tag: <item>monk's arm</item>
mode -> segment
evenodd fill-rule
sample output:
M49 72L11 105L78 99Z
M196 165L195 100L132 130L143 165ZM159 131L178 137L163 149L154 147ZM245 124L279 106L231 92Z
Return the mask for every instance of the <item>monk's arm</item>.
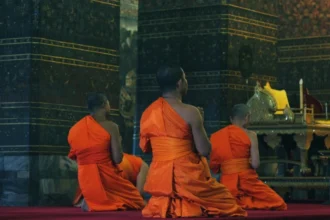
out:
M144 193L144 183L145 185L147 175L149 170L149 166L143 161L139 172L137 178L136 182L136 186L141 195L145 194Z
M216 153L217 152L216 149L218 149L218 144L217 146L218 141L216 139L214 135L211 135L210 140L212 149L211 151L209 163L210 169L216 174L220 172L220 162Z
M71 148L69 153L68 156L71 160L76 160L77 159L76 156L75 151Z
M73 150L72 146L71 148L72 144L72 141L70 137L70 133L69 132L68 142L70 146L70 151L68 155L68 157L72 160L76 160L77 159L76 156L75 150Z
M112 160L115 164L120 164L122 161L123 157L123 153L120 140L120 134L119 130L118 125L112 122L107 122L106 127L111 136L111 144L110 149Z
M203 123L202 117L199 111L196 107L191 106L188 111L189 121L190 127L191 125L195 145L198 152L203 156L208 157L211 151L211 145L206 133Z
M260 164L259 151L258 144L258 140L257 136L255 132L249 131L249 135L251 142L251 164L254 169L256 169L258 168Z

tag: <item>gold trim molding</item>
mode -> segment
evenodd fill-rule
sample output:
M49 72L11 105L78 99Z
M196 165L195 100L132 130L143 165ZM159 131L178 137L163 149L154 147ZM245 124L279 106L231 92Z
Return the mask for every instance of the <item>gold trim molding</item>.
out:
M248 8L243 7L231 4L220 4L223 6L227 6L240 9L259 14L272 17L274 18L278 18L279 16L272 14L259 11Z
M243 7L231 4L214 4L212 5L207 5L195 6L197 5L181 8L178 7L174 8L165 9L155 10L141 10L140 14L141 13L146 13L161 12L168 11L179 10L193 8L204 8L208 7L225 6L240 9L242 10L251 12L262 15L275 18L278 18L278 16L273 14L263 12L255 10L248 8Z
M108 5L115 7L120 7L120 1L118 0L90 0L91 3L97 3L101 4Z
M25 108L33 109L48 110L55 111L70 112L79 113L88 114L88 112L86 109L85 111L81 110L64 109L60 109L43 107L30 106L26 105L27 106L21 105L17 105L19 106L4 106L0 107L0 109L27 109ZM119 114L119 111L114 112L116 113L111 113L111 115L116 116L120 115Z
M5 105L22 105L26 104L28 105L33 104L46 105L50 105L60 107L69 107L76 108L87 109L87 107L85 106L70 105L62 104L53 103L41 102L1 102L0 104L0 108ZM111 109L111 111L119 111L119 109Z
M53 63L66 65L80 67L89 68L119 72L119 67L118 65L114 65L101 63L86 61L82 60L63 57L40 54L27 53L25 54L21 54L1 55L0 58L0 62L22 61L25 60L34 60Z
M278 47L280 52L292 51L309 50L315 50L330 49L330 43L325 43L323 44L306 44L290 46L282 46Z
M173 18L157 19L147 20L143 20L139 21L139 26L143 27L144 26L156 25L169 24L181 22L196 21L196 22L201 21L211 21L219 19L220 20L225 20L248 24L250 25L262 27L268 29L277 30L277 24L272 23L249 18L231 14L214 14L216 15L197 16L177 17Z
M50 39L34 37L25 37L23 38L6 38L0 39L0 46L14 45L29 44L36 44L45 45L53 47L63 48L82 51L86 52L99 54L111 56L119 57L119 52L116 50L98 47L93 46L89 45L79 44L71 42L59 41Z
M282 41L289 41L300 40L304 39L306 40L310 39L325 38L330 38L330 35L325 35L323 36L310 36L304 37L288 38L280 38L277 40Z
M226 34L238 36L246 38L250 38L255 39L262 41L269 42L274 44L277 42L277 38L275 37L264 35L252 32L240 30L239 29L227 28L221 28L222 32L220 33Z
M142 34L140 35L141 39L155 39L166 38L177 37L186 36L207 35L220 33L221 34L238 36L243 37L247 39L249 38L271 43L275 44L277 42L277 38L275 37L260 34L252 32L239 30L240 29L226 28L214 28L212 29L204 29L185 31L160 32L156 33L148 34Z
M315 55L313 56L304 56L290 57L286 57L278 58L278 62L281 63L293 63L298 62L315 61L321 61L330 60L330 55Z

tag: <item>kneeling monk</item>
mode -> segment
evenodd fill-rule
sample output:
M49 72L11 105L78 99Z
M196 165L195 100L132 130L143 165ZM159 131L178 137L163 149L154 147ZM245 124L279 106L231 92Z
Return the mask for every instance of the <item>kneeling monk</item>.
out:
M141 158L137 156L124 153L122 162L118 166L121 171L121 175L126 179L130 181L139 191L143 198L144 192L143 188L149 168L147 164ZM78 186L75 197L73 203L74 207L81 207L83 203L83 195L79 186Z
M151 104L144 112L141 119L140 128L140 147L145 152L153 152L152 161L144 188L146 192L152 195L147 205L142 211L143 217L158 217L163 218L170 217L174 218L179 217L216 216L245 216L248 214L242 208L238 206L234 198L226 188L211 177L210 171L205 156L209 155L211 147L204 128L202 118L199 110L195 107L182 103L182 97L187 91L188 86L185 74L180 67L167 67L160 68L157 74L157 80L163 93L163 96Z
M87 206L84 206L84 210L93 211L109 211L113 210L140 209L144 208L144 201L136 187L128 180L121 175L121 171L118 166L122 161L123 155L121 147L119 130L117 125L107 119L110 112L110 105L105 95L101 94L94 94L89 96L88 101L88 107L92 114L83 118L71 128L68 137L68 141L71 147L69 158L77 160L78 166L78 181Z
M231 120L232 124L211 135L212 151L210 161L210 167L215 173L219 173L221 170L221 183L225 185L236 198L239 205L246 209L284 210L288 207L281 197L268 186L258 179L258 176L255 169L257 169L259 165L259 157L258 140L255 133L246 129L249 121L249 108L244 104L239 104L234 106L231 115Z

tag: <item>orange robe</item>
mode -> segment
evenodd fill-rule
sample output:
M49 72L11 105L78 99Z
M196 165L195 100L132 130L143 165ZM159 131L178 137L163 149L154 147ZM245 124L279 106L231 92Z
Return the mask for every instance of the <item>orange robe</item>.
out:
M132 183L121 175L121 171L111 160L110 149L109 151L111 137L107 131L98 123L94 120L92 116L86 116L74 125L70 130L68 137L68 141L71 147L68 157L77 161L78 165L78 182L90 211L108 211L115 210L138 209L142 209L144 206L144 201L137 189Z
M149 171L145 185L144 190L152 196L147 205L142 211L143 217L160 217L160 218L173 217L220 216L247 216L247 212L237 205L235 200L228 190L221 184L211 177L210 170L205 158L198 155L193 149L193 138L190 127L163 98L159 98L146 109L142 116L140 126L140 147L145 152L152 151L153 156Z
M142 165L143 160L140 157L124 153L124 156L122 161L119 165L118 167L121 172L122 170L121 174L124 178L128 180L135 186L136 186L137 177L140 171L140 169ZM79 202L83 197L82 191L81 190L79 186L78 186L75 197L74 196L73 205L75 205L79 203Z
M281 197L268 186L258 179L258 176L255 170L250 166L250 151L251 143L250 139L243 129L233 125L230 125L211 135L212 151L210 161L210 166L213 172L218 173L221 171L221 183L225 185L236 198L239 205L246 209L255 209L278 210L286 210L287 206Z

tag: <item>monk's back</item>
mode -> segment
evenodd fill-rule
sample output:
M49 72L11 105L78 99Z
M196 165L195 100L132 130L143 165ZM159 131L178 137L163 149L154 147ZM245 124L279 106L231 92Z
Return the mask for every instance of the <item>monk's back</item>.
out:
M228 132L228 137L230 145L229 145L225 146L231 149L229 149L230 154L225 150L223 150L224 146L220 144L218 153L220 157L222 157L224 161L232 159L246 158L250 158L251 144L251 142L247 132L237 126L231 125L227 127L226 126L227 131L223 130L221 130L213 134L211 140L216 139L214 140L219 140L219 144L221 139L223 139L222 134L224 132Z
M211 135L212 152L210 160L210 168L216 173L221 173L221 183L225 185L230 191L233 196L236 197L238 204L247 209L267 209L284 210L286 209L286 205L282 198L278 195L274 191L261 181L258 179L258 175L253 166L253 157L251 155L251 150L253 154L253 145L257 139L257 137L253 142L253 133L235 125L230 125Z
M109 150L111 137L109 133L107 133L103 127L91 116L86 116L75 124L69 131L68 140L70 144L71 148L75 149L76 150L80 150L88 148L105 148Z
M78 179L81 190L90 211L107 211L114 210L137 209L141 209L144 205L142 197L132 183L123 177L117 165L115 165L111 158L110 152L111 140L111 136L105 128L91 116L86 116L74 125L70 131L68 137L68 141L71 147L69 155L70 159L76 159L78 164Z
M186 123L187 124L191 123L190 122L190 120L188 112L191 108L191 106L183 103L180 103L174 102L170 100L166 100L167 102L172 108Z
M146 119L141 128L143 133L147 134L149 138L162 136L165 137L169 137L187 139L191 139L192 137L191 129L187 121L187 116L186 112L187 110L187 106L183 104L175 104L171 103L171 104L164 99L160 98L149 106L145 111L141 117ZM145 144L141 143L140 142L140 146Z
M237 206L234 199L227 190L213 179L211 177L209 168L205 157L200 156L194 149L194 141L191 127L189 124L189 105L169 102L163 98L159 98L146 109L142 116L140 126L140 147L145 152L152 151L153 156L148 175L144 188L146 192L152 195L152 196L142 213L144 217L190 217L212 215L219 216L245 216L246 214L241 208Z

